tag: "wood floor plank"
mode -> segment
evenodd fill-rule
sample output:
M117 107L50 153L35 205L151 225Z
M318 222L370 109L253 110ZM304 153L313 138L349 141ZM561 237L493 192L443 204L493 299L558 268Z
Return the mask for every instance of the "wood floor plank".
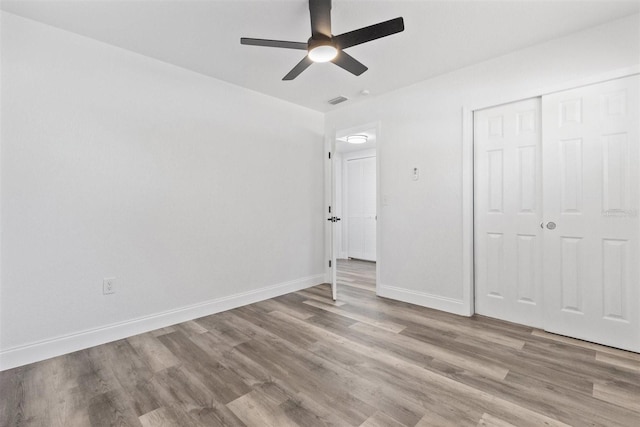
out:
M127 340L119 340L101 346L102 352L102 360L111 371L117 380L120 387L126 390L133 390L139 381L146 381L150 379L153 374L151 370L137 354Z
M350 312L349 311L334 307L334 306L313 300L308 300L303 303L309 305L310 305L338 315L356 320L363 323L367 323L380 328L396 333L400 333L406 327L399 324L395 324L391 322L380 321L364 316Z
M344 305L346 303L343 301L338 300L334 301L330 296L326 294L322 295L321 292L314 292L311 290L303 290L298 292L298 294L306 297L307 299L317 301L329 305L339 307Z
M64 356L70 366L70 369L76 377L79 391L86 401L96 395L102 394L119 387L117 379L110 368L106 359L104 350L101 345Z
M285 312L290 315L298 318L303 320L313 316L315 314L307 310L302 310L295 306L290 306L274 299L271 300L266 300L259 303L258 304L266 308L268 312L278 311Z
M226 405L220 404L216 404L210 407L191 407L182 403L174 404L174 407L180 408L181 412L187 415L190 420L198 427L247 427L247 425L230 410Z
M549 372L545 379L566 379L572 376L577 380L588 381L608 381L613 374L617 376L618 381L634 384L640 383L640 373L623 369L616 366L602 364L596 360L595 352L577 347L563 344L548 346L548 342L534 343L528 342L520 353L524 355L526 361L535 362L520 367L539 375L541 366ZM569 365L573 366L568 376L565 368Z
M227 404L228 407L246 424L252 426L256 426L260 425L272 427L297 427L296 423L288 417L284 409L280 405L281 403L258 391L255 390Z
M609 426L620 426L633 425L636 415L630 411L621 411L619 407L598 400L587 394L579 393L567 388L524 376L518 381L512 381L512 372L510 372L505 381L499 382L484 379L477 376L470 376L463 372L454 374L450 377L459 382L484 391L493 396L499 397L518 406L569 424L575 419L582 417L589 420L590 425ZM515 422L508 417L510 411L505 414L496 413L492 414L515 424L521 424L522 421Z
M47 407L43 411L48 415L42 421L51 427L63 427L70 425L85 423L89 423L89 418L86 406L86 396L82 395L77 382L73 367L69 359L62 357L58 357L46 360L43 364L42 374L44 379L42 393L46 396L57 396L57 399L48 399L43 403Z
M363 356L359 353L351 350L348 341L342 343L329 341L319 341L308 350L329 362L340 366L341 376L350 380L353 384L351 391L356 397L406 425L414 425L425 411L425 404L429 400L428 396L420 396L420 390L416 390L411 384L404 383L402 376L397 374L394 368L373 358Z
M25 397L24 376L26 369L33 369L33 365L24 367L20 367L0 372L0 420L3 426L13 426L26 425L25 419L24 408L26 396Z
M358 283L352 279L346 281L343 277L343 279L337 282L339 286L346 286L350 288L355 288L367 291L371 291L371 287L369 285L365 285Z
M195 407L211 407L217 401L218 393L206 386L198 375L189 370L184 366L175 366L167 369L159 373L150 381L159 398L166 407L176 402L180 402Z
M631 389L627 387L612 383L595 383L593 386L593 396L598 399L629 409L638 413L637 419L640 424L640 401L637 397L640 393L640 384L639 384Z
M597 361L605 363L626 369L628 369L636 372L640 372L640 361L634 359L629 357L621 357L620 355L616 355L600 351L596 351L596 355L595 357Z
M414 427L451 427L452 425L451 419L449 417L445 417L433 412L428 412L430 413L424 415ZM456 427L472 427L477 426L476 420L460 419L456 422Z
M274 376L281 381L287 381L289 385L297 391L313 395L320 404L331 409L342 417L348 423L358 425L375 412L375 408L353 394L353 389L359 381L353 376L349 376L340 370L336 370L328 363L308 352L296 349L279 340L264 342L255 340L235 347L248 357L267 366Z
M208 316L196 320L197 323L202 325L207 329L207 333L216 337L218 341L232 347L238 344L251 340L251 338L227 323L222 316Z
M581 410L582 411L589 414L591 416L596 419L598 419L597 411L591 411L589 405L582 405ZM523 387L518 390L518 394L522 394L528 391L529 388ZM600 417L604 421L599 425L607 425L609 419ZM541 405L543 406L538 406L543 410L549 406ZM509 407L510 402L503 402ZM536 397L529 394L527 397ZM524 403L527 399L521 399ZM486 385L489 383L484 383L482 385ZM513 405L516 407L518 405ZM550 402L553 403L553 401ZM590 402L593 403L595 402Z
M181 366L186 375L191 374L199 379L215 396L215 400L219 402L226 403L251 391L249 386L244 383L240 377L215 360L210 359L207 353L199 347L185 335L179 331L173 333L164 335L159 338L168 349L178 357L187 362Z
M532 335L539 337L564 343L579 347L610 354L616 356L631 359L631 360L640 362L640 354L597 344L560 335L555 334L536 329L532 331Z
M176 357L152 334L141 334L127 338L127 340L134 350L151 369L154 373L172 366L178 365L181 361Z
M487 413L484 413L481 419L478 423L478 427L517 427L512 424L491 415Z
M404 427L405 425L400 423L382 412L378 411L370 417L361 424L360 427Z
M201 334L206 332L209 330L204 327L195 321L186 321L176 326L185 332L188 336Z
M241 309L235 310L235 315L242 318L248 322L254 323L264 330L268 331L272 334L303 348L316 341L315 338L307 334L301 330L292 329L288 323L276 317L272 316L268 313L266 314L254 311L249 307L244 307Z
M156 384L150 380L136 382L134 390L126 389L124 391L128 396L132 407L135 413L139 416L157 409L162 406L164 402L160 399L160 394L156 388Z
M50 419L50 406L47 401L46 372L49 361L44 361L42 365L37 369L29 369L25 370L25 374L22 378L25 397L31 397L23 402L24 420L35 421L35 425L44 424L45 420Z
M174 427L180 425L181 420L176 414L165 407L161 407L138 417L142 427Z
M572 426L637 427L640 423L640 355L568 338L482 316L463 317L375 296L375 263L338 260L338 303L332 302L330 285L325 284L235 309L7 371L0 372L0 427L75 427L112 425L151 426L174 425L192 427L313 426L422 426Z
M352 306L366 307L377 312L389 315L390 321L402 324L408 326L412 325L421 328L429 328L441 331L449 332L455 335L456 339L473 339L481 342L486 346L487 341L488 342L521 350L525 343L523 339L517 339L488 331L480 326L470 323L466 325L457 325L447 321L440 320L427 316L423 313L416 313L409 310L398 310L390 305L385 300L357 298L354 298L355 301L349 300L348 304Z
M158 336L163 335L169 333L175 332L176 330L176 328L172 326L168 326L170 327L161 328L150 332L149 333L157 337Z
M511 367L511 372L523 374L538 381L554 384L578 391L590 391L592 379L605 380L610 377L612 373L611 369L606 368L596 362L593 350L591 350L559 343L549 346L549 341L543 340L539 342L527 342L521 351L508 348L503 348L499 351L494 347L487 346L480 348L455 340L447 342L414 329L408 328L401 333L429 343L436 343L446 348L454 349L462 354L473 355L480 361L499 363ZM631 374L619 377L619 381L639 381L640 377ZM566 366L572 365L571 372L567 372Z
M312 427L323 427L349 425L341 417L329 408L320 404L314 399L309 397L304 393L301 392L296 394L295 399L289 399L280 405L290 419L299 426Z
M113 390L106 393L95 396L90 401L88 410L90 421L91 426L142 426L137 416L129 406L125 394L120 390Z
M393 336L386 331L361 323L356 323L350 328L364 333L370 336L379 342L393 341L402 347L415 350L428 355L435 359L439 359L443 361L466 370L482 375L499 379L504 379L509 371L506 367L488 362L481 361L479 362L473 357L465 356L451 350L445 349L436 345L418 341L406 336Z
M341 363L360 377L371 378L379 384L384 384L383 389L378 393L405 396L405 403L410 403L427 406L422 408L441 412L453 417L450 422L462 418L468 417L475 424L481 415L479 403L475 409L459 403L452 407L446 396L455 392L437 387L438 392L434 394L434 389L425 387L426 382L420 374L430 375L428 371L422 372L421 367L411 362L405 362L401 359L382 351L351 340L347 337L338 335L317 327L317 333L325 339L312 346L313 351L329 359L333 356L338 356ZM344 349L357 353L351 356L339 353ZM302 323L290 319L298 328L306 328ZM394 403L397 407L402 408L402 404L396 399ZM410 417L415 409L410 407L407 413ZM393 415L397 419L403 419L404 415ZM385 402L378 400L378 407ZM363 360L368 361L364 364L358 362ZM369 363L374 363L370 369Z

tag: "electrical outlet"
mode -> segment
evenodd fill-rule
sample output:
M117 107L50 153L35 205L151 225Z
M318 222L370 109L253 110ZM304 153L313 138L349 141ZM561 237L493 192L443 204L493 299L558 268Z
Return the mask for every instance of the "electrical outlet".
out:
M110 277L112 278L104 278L103 281L103 294L106 295L110 294L114 294L116 290L115 288L116 282L116 278L114 277Z

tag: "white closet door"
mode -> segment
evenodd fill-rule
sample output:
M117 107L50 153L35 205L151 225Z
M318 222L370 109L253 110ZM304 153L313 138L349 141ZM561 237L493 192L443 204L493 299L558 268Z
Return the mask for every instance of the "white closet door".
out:
M376 261L376 157L371 157L347 160L347 192L346 197L347 201L348 257L373 261Z
M542 221L540 161L541 136L540 131L540 99L536 98L478 111L474 115L475 131L474 137L475 153L475 288L476 292L475 309L477 313L535 327L542 327L542 280L541 253L542 246L540 222Z
M542 101L544 143L543 147L545 224L544 269L545 327L548 331L635 351L640 351L640 318L639 185L639 77L635 76L545 96Z

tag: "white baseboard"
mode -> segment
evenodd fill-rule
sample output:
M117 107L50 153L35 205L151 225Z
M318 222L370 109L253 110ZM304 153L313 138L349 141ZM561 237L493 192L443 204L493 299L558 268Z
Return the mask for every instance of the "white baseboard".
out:
M161 328L250 304L320 284L325 282L325 275L321 274L261 288L171 310L105 326L53 338L0 351L0 371L5 370L54 357Z
M421 306L464 316L470 316L473 314L469 312L469 304L465 301L426 293L387 285L379 284L377 287L377 295L381 297L388 298Z

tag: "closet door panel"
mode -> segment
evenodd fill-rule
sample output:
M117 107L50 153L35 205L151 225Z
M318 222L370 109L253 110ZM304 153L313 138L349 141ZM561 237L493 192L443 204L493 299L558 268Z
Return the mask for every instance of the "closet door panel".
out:
M639 76L634 76L544 96L542 100L543 121L544 207L544 272L545 330L629 350L640 351L640 261L639 180L640 157L639 142Z
M541 244L541 168L540 99L537 98L477 111L474 118L475 172L475 256L476 313L531 326L542 327Z

